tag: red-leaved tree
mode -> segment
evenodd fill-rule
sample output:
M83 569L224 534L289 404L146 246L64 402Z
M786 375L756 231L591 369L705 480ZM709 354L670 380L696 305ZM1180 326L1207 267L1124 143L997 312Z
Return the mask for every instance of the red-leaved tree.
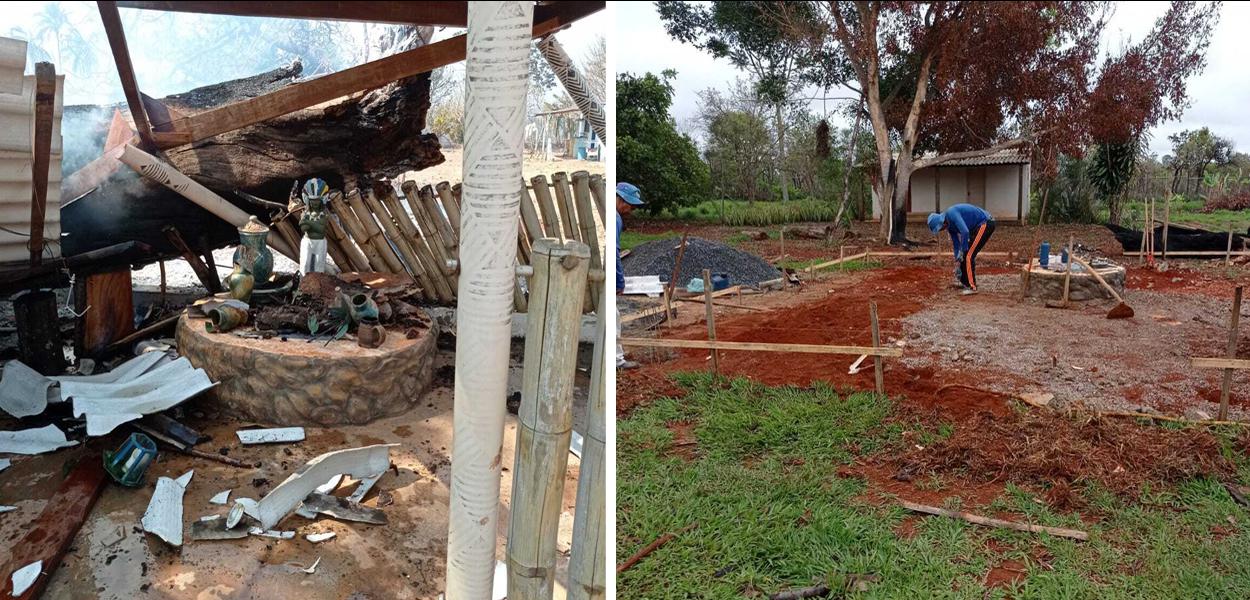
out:
M1093 143L1126 143L1163 121L1176 118L1187 105L1186 80L1205 66L1204 54L1219 13L1220 2L1202 4L1175 0L1145 38L1105 57L1099 56L1099 43L1111 6L1108 2L859 1L813 1L817 18L778 2L775 9L779 23L827 63L846 65L845 83L860 92L874 136L878 161L874 189L882 204L882 231L891 244L905 243L905 201L912 174L918 169L1026 145L1046 156L1051 149L1078 156Z

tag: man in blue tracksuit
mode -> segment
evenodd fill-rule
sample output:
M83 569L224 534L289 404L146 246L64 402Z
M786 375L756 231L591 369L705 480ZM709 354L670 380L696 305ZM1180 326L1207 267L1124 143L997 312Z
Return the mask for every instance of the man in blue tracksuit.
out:
M616 189L617 200L616 205L616 287L617 295L621 295L625 287L625 278L622 267L620 247L620 239L623 228L623 216L628 216L634 208L644 205L639 189L635 185L625 182L618 182ZM633 369L638 367L637 363L627 360L622 346L618 344L616 362L618 369ZM618 303L617 316L617 338L621 337L620 313Z
M976 272L976 257L989 240L995 229L994 218L982 208L964 203L953 205L941 213L931 213L928 218L928 227L935 236L942 230L948 230L952 240L956 264L956 275L963 288L962 294L969 295L977 293Z

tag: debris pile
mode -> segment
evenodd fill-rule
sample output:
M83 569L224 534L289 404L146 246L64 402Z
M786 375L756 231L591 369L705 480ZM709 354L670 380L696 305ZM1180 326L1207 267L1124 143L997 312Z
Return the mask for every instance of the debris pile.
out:
M715 274L722 273L728 275L730 285L742 285L753 286L782 277L782 273L762 258L721 243L696 237L688 237L677 280L678 287L683 286L692 279L701 278L704 268ZM661 281L667 281L671 278L681 243L680 238L669 238L645 243L634 247L621 262L626 276L659 276Z

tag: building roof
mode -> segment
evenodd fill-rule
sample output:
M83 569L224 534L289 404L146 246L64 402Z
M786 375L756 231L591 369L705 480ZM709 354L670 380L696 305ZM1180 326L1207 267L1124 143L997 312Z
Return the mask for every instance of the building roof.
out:
M1014 149L1004 149L985 156L953 160L944 162L937 166L943 167L958 166L966 167L971 166L985 166L1019 164L1030 164L1030 157L1026 154Z

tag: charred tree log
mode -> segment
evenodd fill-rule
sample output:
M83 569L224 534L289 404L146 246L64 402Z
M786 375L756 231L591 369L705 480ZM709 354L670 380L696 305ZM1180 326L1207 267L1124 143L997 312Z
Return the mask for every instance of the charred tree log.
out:
M444 162L436 135L422 133L430 103L430 76L428 72L369 91L166 151L164 159L181 172L249 212L257 214L260 208L237 197L236 189L264 198L284 200L294 181L319 176L335 187L425 168ZM115 159L116 149L104 149L109 135L108 119L116 107L80 106L65 108L65 173L62 213L63 247L65 254L76 254L135 239L155 249L150 261L178 255L161 230L168 225L203 234L213 248L237 242L235 228L174 193L140 177ZM270 92L296 81L303 69L299 63L250 77L203 87L148 103L154 128L161 131L180 114L191 114ZM418 35L411 43L421 43Z

